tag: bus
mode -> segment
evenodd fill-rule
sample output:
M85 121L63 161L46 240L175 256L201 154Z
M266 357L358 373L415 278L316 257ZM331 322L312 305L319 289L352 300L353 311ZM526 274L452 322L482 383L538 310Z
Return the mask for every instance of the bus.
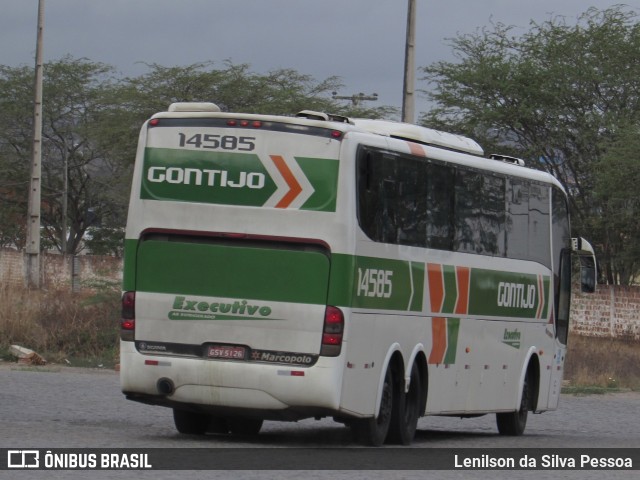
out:
M350 427L359 443L378 446L384 443L411 444L420 416L433 415L464 417L495 413L499 434L521 435L529 413L557 409L567 345L573 252L580 259L582 290L595 290L595 255L587 240L570 237L567 196L557 179L508 156L486 157L480 145L468 138L399 122L349 118L306 110L292 117L223 112L213 103L175 103L143 124L136 157L125 238L121 333L121 389L129 400L172 408L176 430L186 434L258 434L265 420L293 421L329 417Z

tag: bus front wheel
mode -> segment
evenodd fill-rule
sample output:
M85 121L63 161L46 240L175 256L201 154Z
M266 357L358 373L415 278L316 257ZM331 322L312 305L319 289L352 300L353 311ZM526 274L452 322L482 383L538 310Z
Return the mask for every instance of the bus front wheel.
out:
M521 402L518 410L513 412L505 412L497 413L496 416L498 430L501 435L514 436L518 436L524 434L528 416L528 412L531 408L532 402L532 388L530 375L527 371L524 382Z

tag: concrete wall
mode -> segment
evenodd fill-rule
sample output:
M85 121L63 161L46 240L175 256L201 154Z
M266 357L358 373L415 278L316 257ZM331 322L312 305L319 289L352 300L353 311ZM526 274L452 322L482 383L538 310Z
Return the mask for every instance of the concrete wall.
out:
M109 256L65 256L57 254L43 253L41 257L41 284L43 288L71 288L73 283L76 289L91 288L98 282L109 282L122 283L122 259ZM25 286L26 262L26 255L19 251L3 248L0 252L0 283L18 286Z
M588 295L575 292L572 297L571 331L582 335L611 337L640 340L640 286L634 286L626 287L618 286L598 285L596 292Z

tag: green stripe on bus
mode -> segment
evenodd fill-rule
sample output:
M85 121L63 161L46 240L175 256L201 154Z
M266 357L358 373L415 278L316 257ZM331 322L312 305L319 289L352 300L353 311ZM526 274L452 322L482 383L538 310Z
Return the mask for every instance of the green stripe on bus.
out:
M442 313L454 313L454 311L458 295L456 277L455 267L450 265L443 265L444 286L445 292L442 309Z
M331 254L331 270L328 303L333 305L357 308L403 311L422 311L424 300L424 264L415 262L373 257L356 256L341 254Z
M141 243L138 249L136 274L138 291L159 293L195 295L312 304L325 304L327 295L327 285L329 274L329 259L323 253L251 247L172 241L172 242L149 240Z
M410 311L417 312L421 312L423 308L424 300L425 271L425 264L421 262L411 262L413 285L413 295L410 307Z
M140 198L163 201L181 201L214 204L262 207L278 189L276 183L257 155L232 152L212 152L149 147L145 149ZM336 210L336 201L339 161L321 158L297 157L293 159L309 182L313 191L309 197L300 208L306 210L332 212Z
M336 208L338 174L339 162L335 160L314 158L296 157L296 161L314 189L314 193L310 197L301 207L302 210L307 210L331 212L335 212Z
M538 275L532 274L499 271L473 268L471 272L470 283L469 315L478 315L529 318L536 318L540 302L544 302L541 317L546 319L550 302L549 295L549 276L543 276L543 286L544 292L540 292L538 281Z
M448 318L447 321L447 347L446 352L443 363L446 364L455 364L456 359L456 355L460 325L460 319L456 318Z
M422 312L424 307L425 267L424 263L335 253L329 258L319 252L308 252L174 242L149 241L139 244L138 240L126 239L124 254L123 289L170 293L181 293L313 304L328 304L345 307L397 311ZM550 303L550 276L473 268L470 275L469 308L467 314L519 318L548 318ZM442 314L453 314L458 297L455 267L443 264L445 295Z

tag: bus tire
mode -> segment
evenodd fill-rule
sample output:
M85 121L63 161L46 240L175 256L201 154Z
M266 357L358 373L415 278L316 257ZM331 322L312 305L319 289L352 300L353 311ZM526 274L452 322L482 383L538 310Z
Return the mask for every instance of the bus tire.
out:
M520 407L517 411L509 412L501 412L496 414L497 425L499 433L506 436L519 436L524 433L528 416L528 412L531 408L532 402L532 379L528 370L524 380L522 396Z
M387 438L391 421L395 394L394 393L394 378L390 365L386 371L381 395L380 408L377 416L371 418L355 420L352 425L352 427L356 435L357 441L363 444L371 446L381 446Z
M173 408L173 414L175 426L178 432L182 434L201 435L207 432L210 420L208 415L191 411Z
M263 424L263 419L240 417L232 417L227 420L229 429L232 435L247 436L254 436L259 434Z
M207 431L214 434L229 434L229 425L227 419L223 417L211 417Z
M420 416L420 408L422 391L420 381L420 376L417 365L413 365L410 380L409 391L405 392L402 383L397 386L396 392L389 433L389 442L404 445L409 445L413 441L417 427L417 423Z

